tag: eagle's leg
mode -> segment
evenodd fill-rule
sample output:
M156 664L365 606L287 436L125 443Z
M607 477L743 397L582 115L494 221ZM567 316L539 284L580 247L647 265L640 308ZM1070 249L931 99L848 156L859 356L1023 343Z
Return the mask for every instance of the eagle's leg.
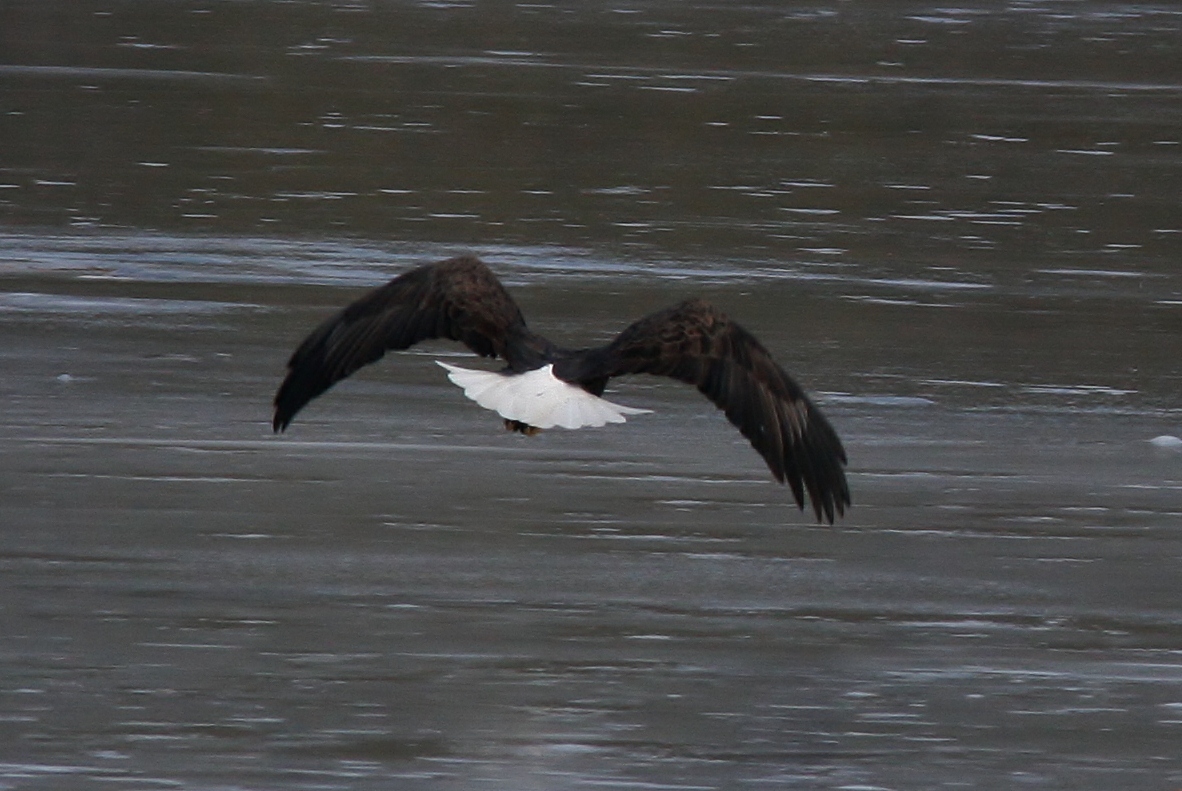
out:
M516 431L521 433L526 436L533 436L538 434L543 430L539 428L520 421L509 419L504 419L504 426L507 431Z

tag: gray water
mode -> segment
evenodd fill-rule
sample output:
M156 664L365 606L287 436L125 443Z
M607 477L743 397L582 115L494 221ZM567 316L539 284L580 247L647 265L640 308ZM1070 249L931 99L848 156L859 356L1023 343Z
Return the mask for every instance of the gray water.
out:
M18 789L163 788L202 789L1176 789L1182 786L1182 454L1164 437L1182 435L1181 13L1171 5L1078 2L723 4L226 3L181 3L6 3L0 13L0 787ZM324 315L410 266L466 250L481 254L504 279L534 327L562 343L602 342L644 312L692 294L708 297L756 333L820 403L848 447L854 508L834 527L813 526L727 421L690 388L646 377L619 381L612 399L655 410L620 427L516 437L450 385L433 361L464 353L446 342L391 356L312 403L282 437L270 435L269 403L291 349Z

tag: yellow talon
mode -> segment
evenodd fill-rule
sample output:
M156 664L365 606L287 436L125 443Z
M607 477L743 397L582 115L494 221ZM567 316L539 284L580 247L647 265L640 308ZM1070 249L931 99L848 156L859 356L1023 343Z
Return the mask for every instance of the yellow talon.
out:
M504 419L504 426L507 431L516 431L521 433L526 436L534 436L540 433L543 429L516 420L508 419Z

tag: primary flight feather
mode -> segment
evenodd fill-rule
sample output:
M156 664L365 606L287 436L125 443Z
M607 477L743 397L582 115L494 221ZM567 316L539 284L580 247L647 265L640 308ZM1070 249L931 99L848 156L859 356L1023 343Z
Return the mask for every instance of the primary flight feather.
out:
M322 323L300 344L287 363L288 372L274 399L273 430L282 432L304 405L361 367L379 359L389 350L400 350L432 338L458 340L480 356L500 358L507 364L502 372L473 371L441 363L469 398L503 416L507 428L529 434L555 425L570 428L624 421L624 416L648 411L615 404L601 397L610 378L641 373L670 377L693 385L723 411L766 462L776 480L789 486L798 506L803 509L807 497L818 520L832 521L851 503L845 474L846 454L832 426L756 338L715 307L695 298L639 319L604 347L564 349L530 330L515 302L489 268L475 257L464 256L412 269L365 295Z

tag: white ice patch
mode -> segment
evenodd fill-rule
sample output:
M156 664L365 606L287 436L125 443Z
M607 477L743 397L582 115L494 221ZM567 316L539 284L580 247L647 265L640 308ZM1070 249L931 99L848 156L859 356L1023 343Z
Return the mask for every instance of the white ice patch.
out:
M1160 435L1149 440L1150 444L1161 451L1173 453L1182 453L1182 438L1171 435Z
M463 389L465 395L483 407L494 411L503 417L543 429L557 426L569 429L625 422L625 415L648 414L651 410L622 406L590 394L579 386L568 383L553 376L551 364L522 374L511 374L467 369L436 361L439 365L447 370L449 379Z

